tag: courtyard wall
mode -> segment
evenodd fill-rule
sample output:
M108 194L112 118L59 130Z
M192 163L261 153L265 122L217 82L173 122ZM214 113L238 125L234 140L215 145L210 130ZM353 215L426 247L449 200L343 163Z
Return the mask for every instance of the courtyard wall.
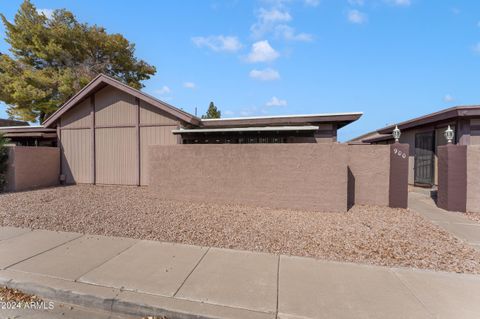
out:
M334 212L344 212L355 204L401 207L407 207L408 163L408 146L400 144L390 145L368 145L356 146L336 143L332 144L259 144L179 145L167 146L151 145L149 151L150 190L164 199L204 201L220 203L245 204L254 206ZM394 153L395 145L406 153ZM394 161L396 155L403 161L401 165Z
M6 175L7 179L6 191L20 191L53 186L59 185L60 165L60 152L58 147L35 147L11 146L9 150L8 166Z
M471 145L467 147L467 168L467 198L466 207L467 211L472 212L480 212L480 145Z

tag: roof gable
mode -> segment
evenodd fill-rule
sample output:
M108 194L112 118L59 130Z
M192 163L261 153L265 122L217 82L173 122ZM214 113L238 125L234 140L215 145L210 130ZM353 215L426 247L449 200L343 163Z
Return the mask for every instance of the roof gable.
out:
M108 85L134 96L171 115L187 123L199 126L202 120L188 113L138 90L103 74L100 74L71 98L66 102L42 124L46 127L50 127L65 113L87 97L96 92L100 89Z

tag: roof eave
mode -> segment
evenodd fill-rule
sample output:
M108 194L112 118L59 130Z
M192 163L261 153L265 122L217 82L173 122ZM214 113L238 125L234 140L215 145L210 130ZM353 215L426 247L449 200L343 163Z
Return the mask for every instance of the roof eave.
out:
M206 133L227 133L232 132L230 133L241 132L272 132L279 131L277 132L283 131L281 132L288 131L315 131L320 128L317 126L267 126L265 127L245 127L241 128L237 127L235 128L210 128L188 129L178 129L172 130L172 134L196 134L201 133L199 134Z
M199 126L201 121L200 118L194 116L177 108L129 86L123 83L102 74L100 74L66 102L43 123L44 127L49 127L56 123L59 118L73 106L80 102L90 94L95 92L95 89L103 83L124 91L148 103L153 105L187 123Z
M322 123L336 123L340 128L357 120L362 116L363 113L357 112L355 113L333 114L303 115L268 117L237 118L230 119L228 118L213 120L201 120L202 127L208 128L223 127L244 127L264 125L294 125L305 124L303 125Z
M363 143L367 143L367 144L383 141L393 140L393 136L389 134L384 135L386 136L380 136L369 138L367 138L360 141Z
M397 125L400 130L404 130L419 126L426 125L436 122L442 121L459 117L465 117L480 116L480 106L458 106L423 116L388 126L378 130L377 132L383 134L390 134Z
M12 127L0 127L0 132L4 133L17 132L56 132L56 130L51 128L47 128L40 126L23 126L25 127L18 126L14 126Z

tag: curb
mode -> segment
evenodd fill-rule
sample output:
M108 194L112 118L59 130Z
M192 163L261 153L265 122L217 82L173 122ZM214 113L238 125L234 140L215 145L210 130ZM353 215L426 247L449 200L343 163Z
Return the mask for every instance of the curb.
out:
M90 309L104 311L115 314L139 317L152 316L163 316L169 319L223 319L227 318L238 319L248 318L269 319L275 318L275 313L263 313L244 309L234 308L172 298L125 291L118 289L67 281L56 278L41 276L41 280L34 280L37 275L5 270L0 272L0 285L20 290L26 293L35 295L43 299L80 306ZM19 276L6 276L6 272L14 273ZM98 290L99 294L92 294L91 290ZM44 281L52 282L47 285ZM15 277L27 277L19 279Z

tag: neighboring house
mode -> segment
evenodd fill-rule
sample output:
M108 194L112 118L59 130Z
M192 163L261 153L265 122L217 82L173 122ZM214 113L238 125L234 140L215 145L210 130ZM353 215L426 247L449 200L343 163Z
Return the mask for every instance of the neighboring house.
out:
M4 136L9 139L9 144L19 146L47 146L52 147L57 146L57 137L56 130L43 127L44 126L9 126L7 127L0 127L0 132L2 132Z
M444 133L449 125L455 132L455 138L453 143L463 145L480 145L480 106L457 106L406 121L391 125L375 131L368 133L349 141L349 143L356 144L384 144L393 143L392 132L396 125L401 131L400 143L409 143L410 147L409 179L409 183L424 186L431 186L437 184L437 147L447 143Z
M6 119L0 119L0 132L9 140L8 145L27 146L57 146L57 138L55 129L47 129L42 126L30 126L28 122Z
M199 143L213 144L222 143L335 143L338 129L360 118L363 113L346 113L219 119L203 120L111 78L104 75L99 75L48 118L38 130L43 130L41 134L54 134L61 149L61 171L67 183L82 183L148 185L148 145L167 145ZM5 133L10 134L15 133L15 129L9 128ZM29 134L34 134L33 128Z
M27 146L57 146L56 129L47 129L41 126L30 126L28 122L9 119L0 119L0 134L2 132L4 137L8 138L8 145Z
M0 127L20 126L27 126L29 125L28 122L21 121L9 119L0 119Z

